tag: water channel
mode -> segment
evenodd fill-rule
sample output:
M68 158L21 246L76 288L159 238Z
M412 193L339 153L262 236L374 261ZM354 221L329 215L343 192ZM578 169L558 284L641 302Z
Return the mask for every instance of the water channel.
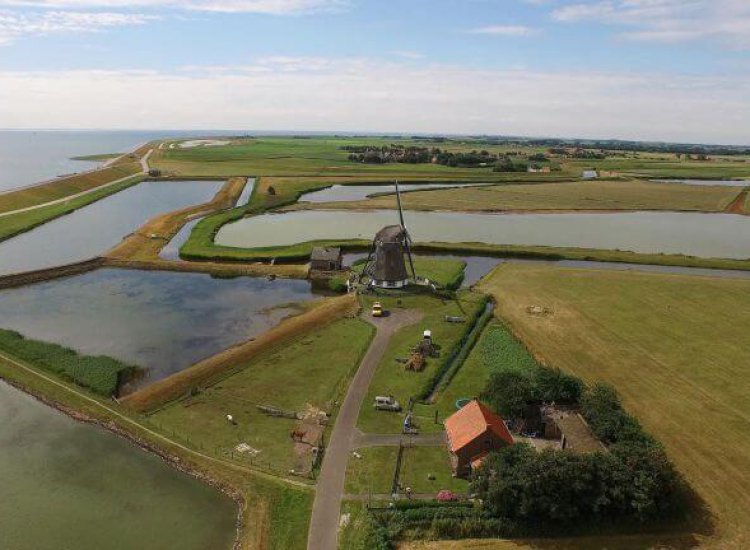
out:
M0 546L10 550L69 550L98 549L119 550L147 549L218 550L231 548L235 532L236 506L232 500L210 487L169 467L157 457L143 451L125 440L94 426L79 423L0 381L0 471L2 475L2 497L0 501Z
M159 214L210 201L223 184L222 182L202 181L171 181L167 182L144 182L115 194L0 243L0 276L15 273L51 267L76 262L97 256L114 246L124 237L138 228L149 219Z
M193 229L204 217L200 217L186 223L174 237L162 249L159 254L161 259L174 261L179 260L179 251L182 246L188 239ZM250 177L235 205L237 206L246 205L249 200L255 185L255 179Z
M8 290L0 291L0 328L15 330L27 337L61 344L85 354L110 356L145 369L145 376L124 389L125 393L176 372L200 360L267 331L287 316L298 311L295 305L315 298L310 282L305 280L252 278L216 279L206 274L107 269L102 269L86 274Z
M436 211L432 212L406 211L406 223L414 242L480 242L492 244L535 245L625 250L643 253L685 254L695 256L743 259L750 258L750 217L730 214L654 212L536 214L491 214ZM358 211L335 211L319 210L260 215L235 221L221 228L215 240L218 245L249 248L283 246L315 240L356 239L370 240L377 230L385 225L398 223L398 215L392 210Z

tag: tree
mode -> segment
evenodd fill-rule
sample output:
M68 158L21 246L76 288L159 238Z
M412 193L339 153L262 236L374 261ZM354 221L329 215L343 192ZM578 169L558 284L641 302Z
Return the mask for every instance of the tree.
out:
M517 418L523 416L528 402L534 400L534 389L531 379L524 374L514 371L505 370L492 373L484 392L481 397L488 402L492 408L508 418Z

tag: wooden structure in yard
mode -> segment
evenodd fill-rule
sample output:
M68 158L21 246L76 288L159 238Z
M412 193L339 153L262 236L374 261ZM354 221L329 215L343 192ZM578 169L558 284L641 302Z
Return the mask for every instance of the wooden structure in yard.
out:
M341 249L338 247L316 247L312 249L311 258L311 270L318 271L338 271L342 269L342 258Z
M488 453L514 444L513 438L501 417L493 413L477 400L472 400L444 421L454 477L467 477L475 470L481 466L482 462Z

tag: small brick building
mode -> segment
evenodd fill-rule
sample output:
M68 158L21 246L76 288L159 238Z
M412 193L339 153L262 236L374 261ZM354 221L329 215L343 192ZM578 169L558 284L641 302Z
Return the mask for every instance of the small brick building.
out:
M458 477L468 477L472 471L479 467L487 453L498 450L514 443L513 439L502 418L492 412L478 401L473 400L448 418L444 422L454 475Z
M336 271L342 269L342 258L341 249L337 247L316 247L312 249L311 260L311 269L318 271Z

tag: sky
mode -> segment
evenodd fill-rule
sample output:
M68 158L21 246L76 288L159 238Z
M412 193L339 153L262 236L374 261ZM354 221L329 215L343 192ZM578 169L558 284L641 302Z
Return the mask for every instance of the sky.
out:
M0 0L0 128L191 129L472 134L605 138L750 145L750 0L69 0Z

